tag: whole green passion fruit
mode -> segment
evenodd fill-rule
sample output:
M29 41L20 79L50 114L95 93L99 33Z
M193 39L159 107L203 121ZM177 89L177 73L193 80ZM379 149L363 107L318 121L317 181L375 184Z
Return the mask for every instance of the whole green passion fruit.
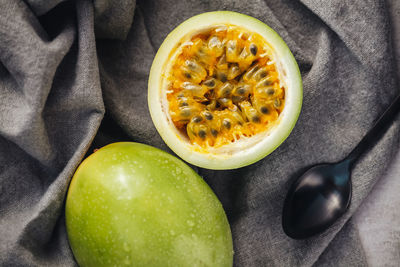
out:
M212 191L198 174L180 160L158 149L138 143L124 142L111 144L97 151L83 161L72 178L66 201L66 224L70 245L76 260L80 266L202 266L232 266L233 252L230 228L222 206Z
M200 14L185 21L169 34L160 47L154 59L150 73L148 87L148 103L152 119L159 133L168 146L178 155L191 164L210 169L232 169L248 165L257 161L269 154L287 138L295 124L300 113L302 101L302 84L301 77L296 61L286 44L275 31L257 19L239 13L226 11L219 11Z

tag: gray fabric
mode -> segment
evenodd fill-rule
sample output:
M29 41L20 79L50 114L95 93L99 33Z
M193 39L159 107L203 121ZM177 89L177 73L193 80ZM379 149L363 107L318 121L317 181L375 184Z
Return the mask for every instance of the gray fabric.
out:
M367 199L356 213L354 217L355 226L358 230L360 240L368 262L372 266L398 266L400 262L400 214L399 210L400 202L400 198L397 193L400 187L400 147L395 160L391 165L386 175L380 179Z
M351 217L369 193L375 183L389 165L398 147L400 123L397 119L381 141L358 162L353 171L353 199L349 212L327 232L317 237L301 241L291 240L282 233L280 215L285 194L292 179L308 166L315 163L335 161L346 155L357 143L397 93L395 72L387 7L383 0L331 1L304 0L299 2L270 0L228 1L120 1L38 1L0 0L0 264L6 266L75 266L66 238L63 203L71 176L86 152L113 141L131 140L152 145L170 152L154 128L147 107L147 77L155 52L167 34L184 19L201 12L222 9L242 12L260 19L276 30L284 39L296 57L302 73L304 86L303 109L297 124L289 138L270 156L251 166L231 171L214 171L195 168L211 186L223 204L228 216L233 234L236 266L365 266L367 262L359 232Z
M387 172L378 181L371 192L354 215L354 225L358 230L361 243L368 262L370 266L398 266L400 262L400 212L398 207L400 207L400 198L398 192L400 185L400 145L399 143L396 156ZM397 77L400 77L400 1L396 0L388 0L392 28L393 45L397 63Z

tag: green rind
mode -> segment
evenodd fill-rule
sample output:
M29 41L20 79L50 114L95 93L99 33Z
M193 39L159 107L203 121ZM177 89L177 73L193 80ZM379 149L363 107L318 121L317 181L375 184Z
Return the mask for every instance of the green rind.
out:
M161 150L146 145L130 142L122 142L109 145L97 151L82 162L72 179L66 201L66 225L69 242L77 262L82 267L93 266L232 266L233 254L231 231L224 211L218 199L201 177L182 161Z
M302 86L301 75L296 60L284 41L277 33L264 23L252 17L239 13L228 11L216 11L201 14L193 17L185 21L172 31L166 38L160 47L154 59L150 73L148 87L148 103L151 116L154 123L158 131L165 142L175 153L188 162L197 166L210 169L234 169L249 165L265 157L273 151L288 137L295 125L301 110L302 102ZM281 121L270 135L258 145L244 151L231 155L217 155L209 154L193 151L188 144L178 138L175 133L171 130L160 104L160 81L163 67L170 53L178 42L187 34L207 25L213 25L220 23L228 23L244 27L259 34L265 38L277 53L288 73L290 85L287 92L284 112L281 115Z

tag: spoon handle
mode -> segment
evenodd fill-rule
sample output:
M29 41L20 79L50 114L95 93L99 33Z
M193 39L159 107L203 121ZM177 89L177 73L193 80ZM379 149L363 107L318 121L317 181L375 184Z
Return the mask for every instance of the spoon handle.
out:
M397 114L400 110L400 96L399 94L389 107L381 116L375 123L373 127L369 131L363 138L360 142L352 151L346 158L345 161L347 161L352 165L360 156L366 149L372 146L379 140L381 136L391 124Z

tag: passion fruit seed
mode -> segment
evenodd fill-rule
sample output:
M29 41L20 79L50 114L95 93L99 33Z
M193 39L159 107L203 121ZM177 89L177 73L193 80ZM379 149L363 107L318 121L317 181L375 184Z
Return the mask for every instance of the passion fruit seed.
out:
M252 118L252 121L255 123L260 123L260 117L258 115L254 115Z
M231 25L222 25L205 31L192 37L181 50L173 63L169 79L171 81L167 97L169 102L169 112L176 127L186 133L191 143L203 146L220 146L233 142L243 136L249 137L266 130L269 124L276 121L283 108L285 91L280 82L274 61L267 55L271 54L268 43L259 35Z
M223 97L229 97L233 89L232 83L226 82L221 87L217 89L216 93L218 98Z
M201 116L194 116L192 119L193 122L198 123L202 121L203 120Z
M236 91L238 95L244 95L246 92L246 88L244 86L240 86L239 88L238 86Z
M224 72L218 72L217 76L215 77L218 78L222 83L223 81L223 83L227 81L228 78L226 73Z
M264 107L261 107L260 111L262 112L260 113L267 114L269 113L269 110L266 106L262 106Z
M260 69L254 73L254 80L258 81L267 76L268 72L264 69Z
M215 79L211 78L213 79L210 79L204 82L203 84L210 88L214 88L216 84Z
M229 130L231 127L231 121L230 123L229 119L224 119L223 122L224 127Z
M204 139L206 136L206 131L202 129L203 130L199 130L198 134L200 138Z
M250 52L255 56L257 53L258 49L256 45L255 44L251 44L250 47Z
M266 86L270 86L272 84L271 79L270 77L267 77L263 79L256 84L256 88L264 87Z
M206 111L202 114L204 114L204 117L208 120L212 120L213 119L213 115L210 113L212 112Z
M238 65L236 64L231 64L233 65L229 68L228 75L228 80L231 80L235 78L239 75L240 75L241 71Z

